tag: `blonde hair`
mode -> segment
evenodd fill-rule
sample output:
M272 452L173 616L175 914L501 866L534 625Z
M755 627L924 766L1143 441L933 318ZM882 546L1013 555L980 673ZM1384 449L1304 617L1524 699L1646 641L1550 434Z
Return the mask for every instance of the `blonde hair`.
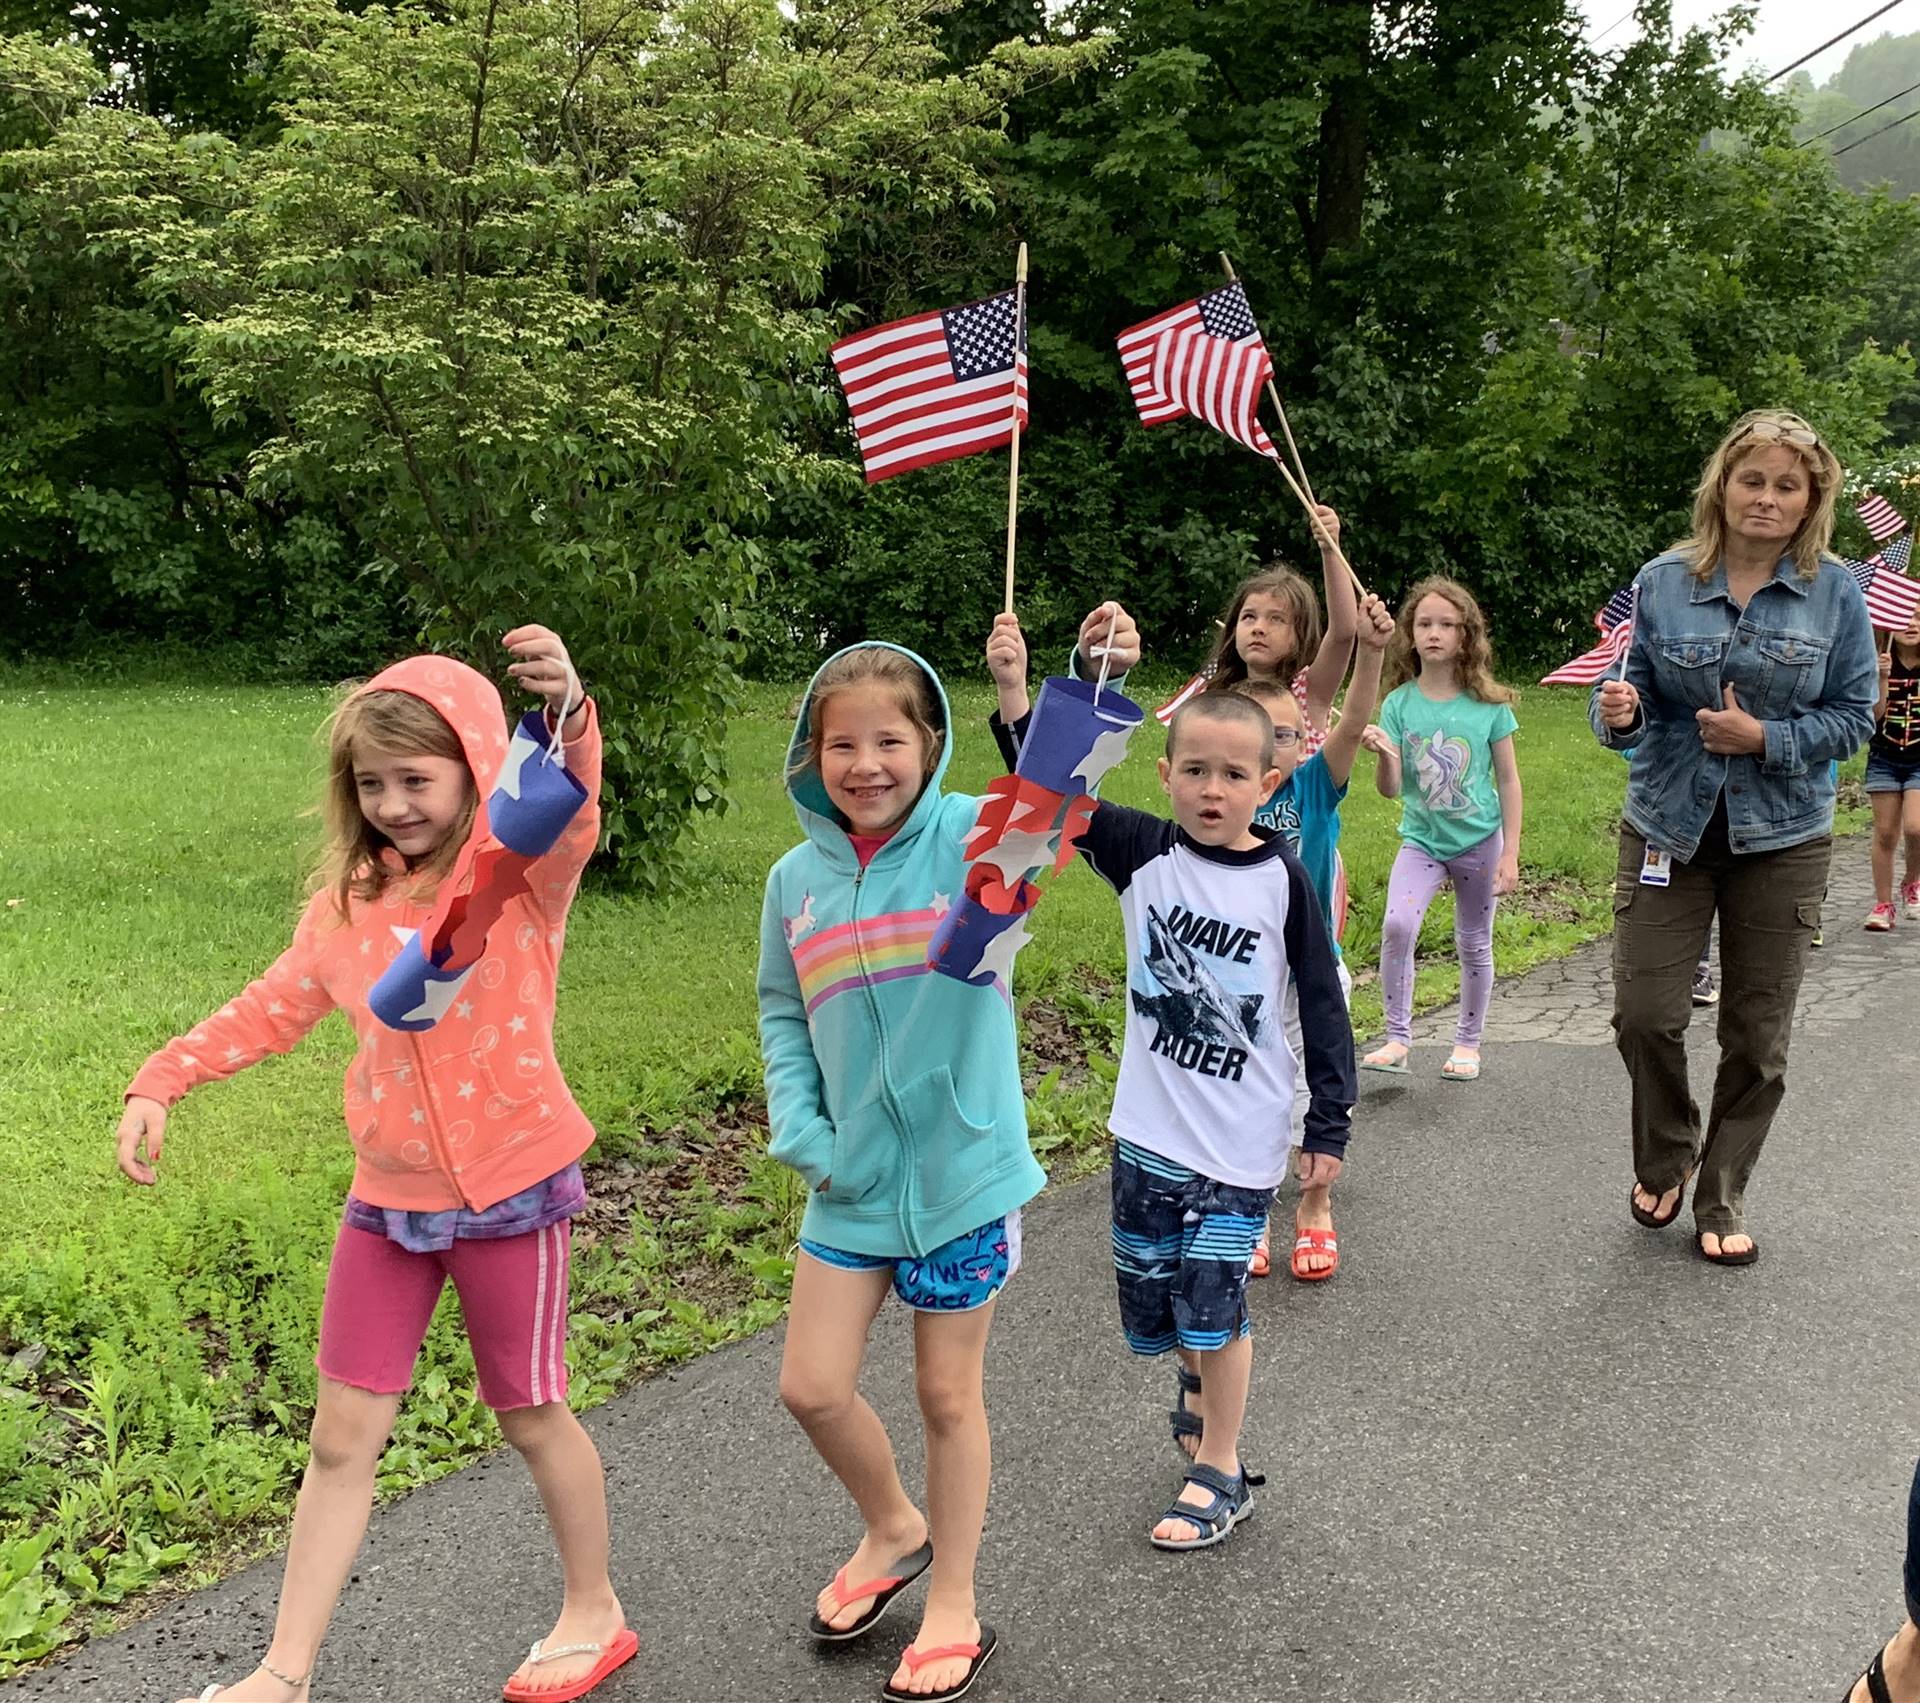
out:
M1438 595L1452 605L1461 620L1462 638L1454 669L1462 689L1468 696L1485 703L1513 704L1518 694L1494 678L1492 645L1485 616L1469 590L1446 576L1430 576L1419 581L1408 591L1397 615L1394 634L1388 650L1386 689L1390 690L1417 677L1421 669L1413 635L1414 620L1420 603L1429 596Z
M805 731L795 747L788 771L789 782L808 770L818 774L817 736L825 704L837 693L868 684L878 684L891 690L899 707L921 737L923 748L923 784L934 773L945 738L944 722L934 683L925 666L906 653L885 645L865 644L848 649L825 664L811 689Z
M397 879L421 880L424 888L415 896L424 898L453 865L470 834L478 804L478 791L470 776L465 811L439 846L412 868L382 855L395 850L361 810L354 770L355 753L454 758L466 766L466 754L454 729L424 700L405 690L370 690L354 684L325 725L328 773L319 812L325 825L325 848L311 879L313 891L332 890L342 920L348 916L350 899L375 900Z
M1723 553L1726 540L1725 491L1730 479L1745 456L1761 448L1784 447L1796 452L1808 475L1812 495L1806 514L1784 553L1793 557L1800 578L1812 581L1830 547L1836 505L1845 474L1836 457L1804 419L1786 410L1762 409L1743 413L1707 460L1695 493L1690 534L1673 547L1689 556L1692 575L1703 580L1712 574Z
M1208 690L1229 690L1249 677L1246 664L1239 654L1236 641L1238 622L1247 599L1256 595L1272 596L1287 606L1296 648L1294 655L1279 662L1275 672L1286 682L1311 662L1320 645L1323 629L1318 601L1309 583L1295 570L1277 562L1240 582L1220 621L1221 630L1202 671L1208 676Z

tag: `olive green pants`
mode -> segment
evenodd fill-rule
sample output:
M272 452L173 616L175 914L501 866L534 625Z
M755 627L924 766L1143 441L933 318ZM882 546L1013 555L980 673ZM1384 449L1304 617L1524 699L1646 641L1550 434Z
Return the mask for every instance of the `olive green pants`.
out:
M1830 864L1831 836L1775 851L1735 855L1728 849L1723 818L1716 818L1690 863L1672 862L1666 887L1641 882L1647 841L1623 823L1614 898L1614 1031L1631 1080L1633 1157L1636 1178L1648 1191L1663 1195L1695 1170L1694 1217L1701 1232L1743 1233L1744 1192L1784 1092L1790 1029L1809 946L1818 924ZM1719 1062L1705 1135L1690 1085L1685 1044L1695 968L1716 916L1720 932Z

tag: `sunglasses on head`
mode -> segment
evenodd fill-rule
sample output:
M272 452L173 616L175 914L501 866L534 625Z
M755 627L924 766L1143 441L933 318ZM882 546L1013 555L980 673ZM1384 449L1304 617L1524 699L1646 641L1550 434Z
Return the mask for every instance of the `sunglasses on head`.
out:
M1762 436L1768 441L1788 444L1796 447L1809 448L1820 448L1820 440L1817 433L1803 423L1789 424L1775 420L1759 420L1746 427L1734 442L1738 443Z

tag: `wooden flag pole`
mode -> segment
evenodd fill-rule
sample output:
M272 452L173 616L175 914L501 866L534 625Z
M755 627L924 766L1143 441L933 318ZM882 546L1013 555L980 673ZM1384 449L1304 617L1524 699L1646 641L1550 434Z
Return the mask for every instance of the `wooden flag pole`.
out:
M1325 547L1329 548L1353 582L1357 596L1363 598L1367 595L1366 588L1338 545L1323 529L1317 515L1318 501L1314 494L1274 380L1269 376L1266 389L1280 423L1284 439L1293 458L1293 469L1282 459L1276 459L1276 464L1306 511L1312 530ZM1229 282L1238 282L1237 275L1228 255L1223 250L1219 257Z
M1005 561L1004 612L1013 614L1021 432L1020 419L1020 400L1018 379L1022 338L1025 330L1025 302L1028 265L1027 245L1024 241L1019 244L1016 277L1016 310L1014 336L1014 365L1013 418L1010 445L1010 467Z

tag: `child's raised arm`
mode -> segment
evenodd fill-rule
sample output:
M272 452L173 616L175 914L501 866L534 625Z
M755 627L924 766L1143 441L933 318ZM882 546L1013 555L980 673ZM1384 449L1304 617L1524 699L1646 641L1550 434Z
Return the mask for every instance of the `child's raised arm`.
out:
M986 644L986 661L998 691L1000 722L1009 728L1028 714L1031 703L1027 683L1029 661L1026 643L1016 615L1006 611L996 616Z
M1325 729L1360 628L1357 597L1352 576L1342 564L1337 549L1340 532L1339 515L1330 507L1321 503L1314 511L1318 524L1314 530L1321 549L1323 589L1328 624L1318 650L1309 665L1305 714L1312 727Z
M1324 743L1321 755L1336 786L1344 788L1350 780L1352 768L1369 730L1369 721L1377 705L1384 653L1394 631L1393 618L1380 599L1370 594L1359 610L1359 650L1340 721Z

